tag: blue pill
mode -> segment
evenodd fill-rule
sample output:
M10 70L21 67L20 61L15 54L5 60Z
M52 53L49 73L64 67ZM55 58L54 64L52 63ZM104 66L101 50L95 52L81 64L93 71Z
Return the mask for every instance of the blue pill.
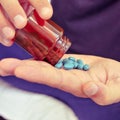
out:
M84 70L86 71L90 69L90 66L87 64L86 63L83 67L83 71Z
M82 64L84 64L82 60L81 59L77 59L77 63Z
M77 68L78 67L78 63L76 62L74 62L74 68Z
M73 65L74 61L69 59L64 59L63 62L63 64L70 63L72 63Z
M77 69L78 69L82 70L84 65L85 64L78 64Z
M64 64L69 60L66 58L64 59L63 60L63 64Z
M66 63L63 65L64 69L69 70L74 68L74 64L70 63Z
M62 63L63 61L61 58L58 62L58 63Z
M60 69L61 67L62 69L63 63L62 62L58 62L55 66L55 67Z
M73 57L69 57L68 59L74 61L75 62L77 60Z
M69 58L66 62L66 63L70 63L74 64L74 61L73 60L69 60Z

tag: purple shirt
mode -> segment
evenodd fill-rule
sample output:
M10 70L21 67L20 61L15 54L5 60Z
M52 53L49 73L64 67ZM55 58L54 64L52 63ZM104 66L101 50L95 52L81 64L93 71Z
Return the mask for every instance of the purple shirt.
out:
M70 52L74 53L95 55L112 58L120 61L120 52L119 54L120 48L120 1L116 0L53 0L54 11L53 20L65 29L65 33L71 40L73 44L70 50Z
M119 44L120 46L120 1L118 0L52 0L52 4L54 9L54 14L52 19L57 23L64 28L66 36L70 38L72 42L72 46L70 50L69 49L69 53L74 53L85 54L96 55L111 58L120 61L120 52L119 54L120 49ZM4 77L5 80L15 86L19 88L31 91L49 95L54 97L62 101L72 108L73 110L80 120L120 120L120 103L115 104L106 106L100 106L96 104L91 100L89 99L79 98L72 95L68 93L61 91L60 90L43 85L30 83L20 79L13 77ZM1 45L0 48L0 60L1 58L10 57L14 57L22 59L31 57L27 53L16 45L14 44L12 47L8 48Z

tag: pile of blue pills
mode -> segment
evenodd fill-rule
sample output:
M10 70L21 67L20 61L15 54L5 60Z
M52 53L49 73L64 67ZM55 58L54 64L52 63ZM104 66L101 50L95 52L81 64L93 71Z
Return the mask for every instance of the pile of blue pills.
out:
M73 57L67 57L69 58L62 59L59 61L58 62L55 66L55 67L59 69L62 68L67 69L65 70L77 69L86 71L89 70L90 66L88 64L84 64L84 62L80 59L76 59Z

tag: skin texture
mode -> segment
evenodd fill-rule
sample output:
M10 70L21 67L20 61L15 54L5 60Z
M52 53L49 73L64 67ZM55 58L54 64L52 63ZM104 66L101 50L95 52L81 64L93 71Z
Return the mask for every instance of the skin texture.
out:
M0 0L0 34L1 32L0 37L0 43L1 43L6 46L11 46L13 43L11 39L13 39L15 35L15 29L22 29L27 23L27 17L26 13L28 9L30 6L34 7L40 16L41 18L45 19L49 19L52 15L53 11L51 6L49 2L47 1L49 0ZM26 7L27 6L29 7Z
M58 69L45 62L41 61L29 60L21 60L10 58L1 60L0 63L0 75L3 76L15 75L16 77L21 78L28 81L33 82L44 84L49 86L54 87L59 89L70 93L76 96L88 98L92 99L95 102L100 105L106 105L118 102L120 101L120 89L119 91L120 85L120 63L117 61L105 58L95 57L97 56L75 55L65 55L64 57L74 56L77 59L81 59L85 61L85 63L89 64L91 68L90 69L89 71L75 70L77 69L70 70ZM51 6L48 0L0 0L0 43L6 46L10 46L14 43L10 40L14 37L16 28L17 29L22 29L27 23L27 14L26 16L27 7L25 6L30 6L34 7L37 11L41 18L45 19L49 19L52 15L53 11Z
M93 56L67 54L67 55L64 56L64 58L72 56L76 58L77 59L81 59L86 63L90 65L90 70L86 71L79 70L75 69L70 70L58 69L45 62L41 61L29 60L21 60L10 58L4 59L0 61L0 75L2 76L15 75L16 77L24 79L31 82L39 83L47 85L70 93L76 96L80 97L89 98L93 100L95 102L100 105L106 105L118 102L120 101L120 90L119 92L120 84L120 63L117 61L110 59Z

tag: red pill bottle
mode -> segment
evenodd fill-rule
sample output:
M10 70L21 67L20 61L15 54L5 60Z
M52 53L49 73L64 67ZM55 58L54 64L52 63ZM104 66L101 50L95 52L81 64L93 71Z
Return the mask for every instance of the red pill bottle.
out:
M23 29L19 30L16 31L16 34L14 39L17 44L18 44L34 57L34 59L39 60L45 61L51 64L51 65L55 65L66 52L69 48L71 45L71 43L68 38L63 35L63 29L55 23L53 21L49 20L46 21L41 19L38 15L36 11L34 10L30 15L28 18L28 20L27 24Z

